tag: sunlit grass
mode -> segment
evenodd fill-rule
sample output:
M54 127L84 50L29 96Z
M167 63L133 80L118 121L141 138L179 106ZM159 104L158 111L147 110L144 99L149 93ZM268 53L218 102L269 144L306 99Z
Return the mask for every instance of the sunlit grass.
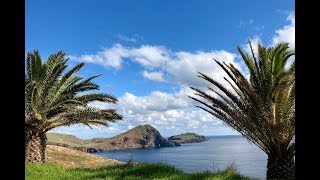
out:
M26 163L26 180L41 180L48 179L53 180L68 179L72 180L87 179L105 179L116 180L120 179L129 180L152 179L175 180L184 180L199 179L204 180L208 179L213 180L248 180L251 179L240 175L235 172L231 171L210 172L194 173L186 173L172 166L163 164L147 164L143 163L135 164L127 164L111 166L107 166L96 168L75 168L77 169L65 168L60 166L48 164L34 163L35 164Z

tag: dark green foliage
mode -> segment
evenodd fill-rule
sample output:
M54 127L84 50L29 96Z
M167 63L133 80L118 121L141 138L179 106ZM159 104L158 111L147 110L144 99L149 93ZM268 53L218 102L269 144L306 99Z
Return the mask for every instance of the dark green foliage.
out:
M68 59L65 57L65 53L61 51L55 54L50 55L47 61L42 61L38 51L35 51L27 53L25 81L25 116L26 138L26 151L28 148L30 143L35 136L42 136L48 131L54 128L62 126L69 126L74 124L81 123L90 127L90 125L101 125L108 126L108 122L114 122L122 119L122 116L116 113L114 109L101 110L96 108L88 107L88 103L96 101L111 103L116 103L117 99L110 95L103 93L88 93L88 91L99 90L99 86L91 81L100 75L90 77L86 79L75 74L84 67L85 63L80 63L66 72ZM28 161L39 161L36 157L32 157L33 160Z
M26 125L42 125L43 132L59 126L68 125L78 123L82 123L86 125L93 124L98 124L107 125L108 120L109 121L113 122L118 119L122 119L120 115L116 114L114 110L100 110L87 107L88 102L98 101L112 103L116 103L117 99L110 95L102 93L92 93L80 95L79 93L94 90L99 90L99 86L91 81L98 76L94 76L86 79L75 74L84 66L84 63L80 63L67 72L63 74L67 67L68 59L65 58L65 53L59 52L50 56L47 61L43 62L42 61L38 51L36 51L27 53L27 70L25 82L26 106Z

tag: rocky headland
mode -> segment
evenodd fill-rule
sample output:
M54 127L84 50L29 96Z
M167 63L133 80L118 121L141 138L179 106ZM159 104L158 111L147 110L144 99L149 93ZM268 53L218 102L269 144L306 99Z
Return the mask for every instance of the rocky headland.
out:
M126 132L110 138L96 138L89 140L83 140L71 135L67 135L55 133L47 133L48 143L46 144L60 146L72 149L90 153L110 150L125 149L149 148L162 147L167 147L180 146L180 143L174 141L170 141L163 138L159 131L150 125L140 125Z

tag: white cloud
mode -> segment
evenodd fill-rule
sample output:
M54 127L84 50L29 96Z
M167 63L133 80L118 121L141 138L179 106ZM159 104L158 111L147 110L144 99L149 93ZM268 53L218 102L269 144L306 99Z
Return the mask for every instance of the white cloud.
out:
M98 137L111 137L117 135L126 131L129 129L130 125L125 124L125 127L122 122L118 122L116 123L112 123L110 127L100 126L92 126L91 125L92 129L87 126L80 124L79 124L68 126L61 127L50 130L49 133L57 133L74 135L79 138L84 139L90 139Z
M115 123L111 123L111 127L98 126L94 126L92 130L86 126L82 125L75 125L68 127L60 127L52 130L49 132L55 132L65 134L71 134L83 139L90 139L98 137L111 137L127 131L139 125L149 124L156 128L164 137L168 137L174 135L182 133L190 132L194 132L203 135L223 135L238 134L238 133L222 123L222 121L218 120L206 112L198 109L179 109L177 110L169 110L162 112L158 112L156 111L147 113L140 113L133 115L129 115L123 120Z
M184 95L182 90L177 93L171 94L158 91L155 91L153 92L147 96L136 96L128 92L124 94L125 95L120 98L119 97L119 102L118 104L123 113L132 115L137 114L148 114L154 112L163 112L169 110L184 109L192 107L193 104L189 99L185 93Z
M254 54L257 56L258 54L258 44L259 42L262 46L263 45L260 37L258 36L253 37L255 38L250 39ZM250 55L252 54L251 51L249 43L247 43L246 45L245 43L244 50L244 51Z
M110 48L106 48L100 51L95 54L84 55L78 56L68 56L72 60L80 61L102 65L106 67L111 67L117 70L121 69L122 63L123 63L123 59L128 58L133 61L138 63L144 67L152 69L152 68L161 66L164 63L169 59L169 51L161 46L157 46L143 45L138 48L134 48L124 47L120 44L116 44Z
M154 71L156 72L151 72L143 71L142 74L142 76L150 80L156 81L163 82L165 81L164 76L165 75L161 72L158 72Z
M76 56L69 56L70 59L73 60L81 62L85 62L90 63L102 65L106 67L111 67L117 70L118 70L121 68L123 59L121 59L128 56L128 54L127 50L123 48L120 44L115 44L114 46L108 49L104 49L104 50L97 53L96 54L82 55L78 57Z
M123 96L118 98L118 102L116 105L98 102L94 102L89 105L99 108L115 108L119 114L124 115L124 126L116 127L123 132L129 129L125 127L133 127L143 124L150 124L159 130L164 136L168 136L185 132L195 132L201 134L206 130L211 129L218 130L219 133L207 130L206 135L212 134L236 133L206 112L202 110L195 108L195 102L187 96L195 93L188 87L191 86L203 89L210 84L196 76L198 71L213 77L219 81L223 81L224 72L221 68L212 58L228 63L232 63L241 70L240 66L235 60L237 55L223 50L219 50L206 52L202 51L192 52L178 51L180 52L173 52L161 46L152 46L146 45L136 48L130 48L117 44L111 48L105 49L97 54L102 57L96 63L106 66L105 61L110 61L106 54L111 55L120 62L123 62L125 58L139 64L146 69L141 74L146 78L156 81L164 81L164 73L170 76L171 80L180 84L180 90L174 93L168 93L157 91L152 92L148 95L144 96L137 96L127 91ZM105 131L111 131L107 128L104 128ZM102 136L100 132L98 134Z
M126 35L121 34L117 34L117 38L119 38L121 40L131 42L135 42L138 40L135 38L126 36Z
M241 20L237 26L235 26L239 29L248 29L256 31L262 31L264 29L264 25L257 25L253 19L248 19L250 20Z
M199 51L195 53L185 52L179 52L175 53L176 59L167 63L167 66L163 69L165 70L174 77L175 80L186 86L201 87L209 85L206 81L202 80L197 76L197 72L201 72L215 78L216 80L220 81L224 81L223 78L226 74L222 69L213 59L213 58L221 62L232 63L237 67L241 69L239 65L235 60L236 54L230 53L221 49L220 51L215 51L207 52Z
M223 50L209 51L210 52L198 51L193 53L183 51L173 52L162 46L158 46L142 45L141 47L135 48L124 47L120 44L116 44L111 48L107 48L93 55L83 55L79 57L70 56L72 60L83 61L98 64L115 68L116 70L120 69L125 58L139 64L143 67L149 70L153 70L152 72L144 71L142 75L146 78L157 81L164 81L163 73L166 73L181 84L189 86L195 86L197 87L207 85L204 81L199 80L197 76L197 72L201 72L206 74L219 80L223 80L224 72L212 58L214 58L219 61L234 64L236 67L241 68L239 64L235 60L236 54L231 53Z
M170 136L176 134L188 132L195 132L200 134L209 135L215 134L219 135L232 134L237 134L219 120L202 110L194 107L195 102L188 97L188 95L192 95L193 91L189 88L183 85L177 93L167 93L155 91L146 96L137 96L128 92L118 99L117 105L113 105L105 103L97 102L92 103L89 105L99 108L116 108L118 113L122 114L124 116L124 120L116 123L119 131L124 132L138 125L149 124L158 129L163 136ZM109 131L109 128L104 128L105 132Z
M276 34L272 39L271 47L281 42L287 42L289 43L289 47L290 49L294 49L295 47L295 16L294 12L286 12L284 13L289 14L286 19L288 21L290 21L290 24L283 27L275 31ZM295 57L296 56L291 56L289 59L287 64L285 68L288 69L292 63Z
M243 28L247 26L251 25L255 22L254 21L253 19L248 19L250 20L241 20L239 24L238 26L237 24L237 28Z
M160 46L156 46L144 45L139 48L134 48L129 50L130 57L127 57L138 63L144 67L149 68L154 68L159 67L166 63L169 59L170 61L170 51L166 49L167 48Z
M288 21L290 21L290 24L285 26L284 27L279 29L275 31L276 35L272 38L272 42L271 45L273 46L281 42L288 42L290 48L294 48L295 46L295 16L294 12L292 12L288 15L287 20Z
M188 52L184 51L172 51L163 46L145 45L138 47L125 47L120 44L116 44L110 48L106 48L95 54L89 54L70 58L75 60L98 64L118 70L122 68L123 61L128 60L137 63L143 68L142 76L151 80L163 82L166 73L166 80L178 83L180 88L177 92L171 93L156 91L144 96L138 96L128 92L119 97L116 105L98 102L94 102L89 105L99 108L115 108L119 114L124 115L124 120L113 124L111 127L99 127L92 130L83 127L59 129L53 131L66 132L82 135L85 130L87 137L109 137L126 131L138 125L149 124L158 129L164 136L168 136L186 132L194 132L205 135L218 134L237 134L237 133L206 112L194 107L195 103L186 95L193 95L193 91L188 87L191 86L203 89L210 84L196 76L198 71L206 74L220 82L225 82L222 78L226 75L224 72L212 58L229 63L234 64L240 71L245 72L242 61L238 62L239 55L222 50ZM288 41L293 48L295 44L294 34L295 30L295 18L292 12L287 19L291 23L277 30L276 29L271 45L284 41ZM251 39L254 51L257 52L257 43L262 41L258 35ZM246 44L243 49L248 53L250 47ZM249 20L246 24L254 24L254 20Z
M279 10L276 11L289 16L285 19L291 23L288 25L286 25L282 28L276 30L274 35L269 46L274 46L281 42L287 42L289 43L289 47L290 49L294 49L295 47L295 16L294 12L285 11ZM252 44L254 52L257 56L258 51L257 53L258 42L263 45L261 40L259 36L255 36L255 37L251 39ZM289 68L293 61L295 57L296 56L291 56L288 61L286 68ZM247 53L251 55L251 51L248 43L244 47L244 51ZM247 78L249 76L248 71L246 74Z
M98 101L92 102L88 105L90 106L102 109L106 109L110 108L117 109L119 113L124 115L125 117L134 116L138 114L153 114L156 112L167 114L169 116L173 116L174 113L177 113L173 110L188 109L194 106L194 102L187 96L193 94L193 92L190 88L186 87L182 87L179 91L175 93L168 93L157 91L152 91L149 95L143 96L137 96L131 93L127 92L121 97L118 98L117 104L114 104L99 102Z

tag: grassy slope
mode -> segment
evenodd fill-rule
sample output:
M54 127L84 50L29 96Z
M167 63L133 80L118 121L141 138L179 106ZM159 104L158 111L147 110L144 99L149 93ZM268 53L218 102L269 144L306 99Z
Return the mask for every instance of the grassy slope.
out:
M166 165L162 164L138 164L129 166L127 164L111 166L107 166L98 168L84 168L70 169L59 166L47 164L31 164L27 163L26 166L26 180L43 180L48 179L53 180L68 179L72 180L91 179L109 179L120 180L124 179L137 180L145 179L182 180L188 180L199 179L203 180L207 179L214 180L245 180L250 178L244 177L234 173L230 172L208 173L210 172L188 174L181 171L171 166Z
M91 140L90 141L90 147L100 148L104 148L108 149L113 146L110 146L110 144L111 142L117 139L125 137L136 138L141 138L141 134L147 134L147 129L148 125L142 126L140 125L128 131L117 135L109 138L95 138Z
M137 138L141 137L141 134L147 134L147 129L149 125L145 125L143 126L138 126L124 133L115 136L110 138L95 138L91 140L83 140L76 137L72 135L61 134L57 133L47 133L47 135L48 141L56 143L62 143L78 147L80 146L85 147L89 147L105 149L114 149L114 148L110 143L116 139L124 137Z
M116 180L127 179L135 180L146 179L166 179L170 180L207 179L220 179L231 180L250 179L239 175L231 171L216 173L208 173L210 172L188 174L171 166L160 164L148 164L126 163L110 159L106 159L99 156L62 147L47 145L47 163L43 164L39 163L26 163L26 180L48 180L46 179L54 180L68 179L72 180L85 179L112 179Z
M46 151L47 157L47 163L61 166L70 168L85 167L97 167L109 165L122 164L123 162L111 159L103 158L100 156L75 150L70 149L62 147L50 145L47 145Z
M172 136L173 138L177 138L181 140L177 140L177 139L173 141L180 143L185 143L187 141L191 140L196 139L197 136L201 136L194 133L186 133L184 134L183 134Z
M46 136L47 134L48 141L58 143L63 143L68 144L74 146L82 146L86 147L90 142L89 140L83 140L76 137L72 135L63 134L55 133L47 133Z
M66 144L77 147L81 146L82 147L88 147L101 148L108 149L113 147L110 144L113 138L97 138L90 140L86 140L80 139L72 135L61 134L57 133L47 133L47 137L49 142L60 143Z
M128 131L121 134L115 136L109 139L117 138L125 136L137 136L141 134L145 134L149 133L147 131L148 127L152 128L154 127L150 127L150 125L140 125Z
M184 139L192 139L196 136L200 136L194 133L186 133L184 134L176 135L173 137Z

